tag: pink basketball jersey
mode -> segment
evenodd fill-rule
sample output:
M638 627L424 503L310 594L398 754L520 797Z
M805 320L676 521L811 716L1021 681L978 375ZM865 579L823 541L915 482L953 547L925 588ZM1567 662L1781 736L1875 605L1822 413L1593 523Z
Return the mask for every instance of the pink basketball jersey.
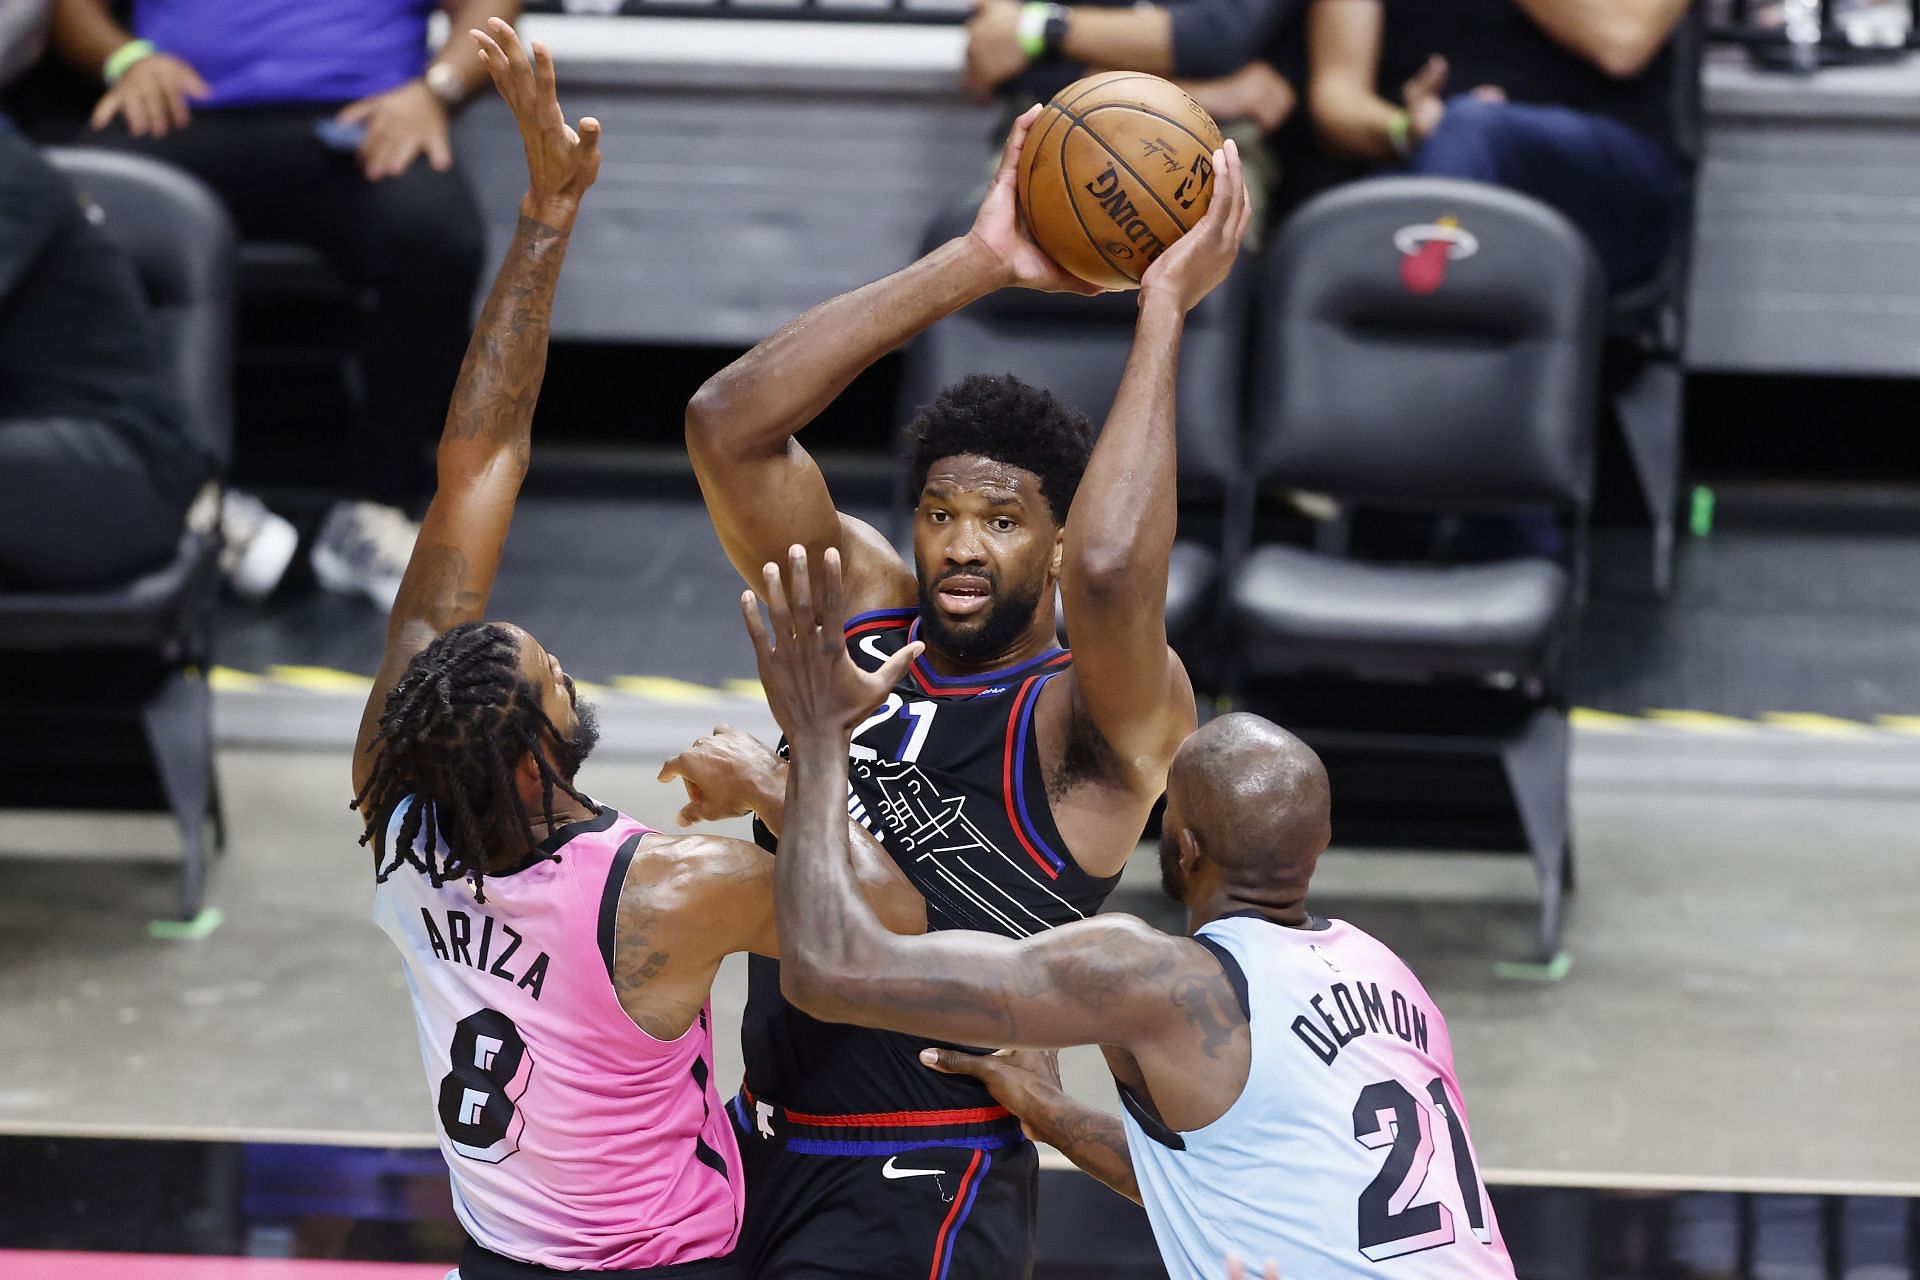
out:
M558 855L484 880L484 903L464 879L436 887L415 868L403 865L375 888L373 916L400 950L412 1000L440 1145L449 1167L456 1213L475 1243L507 1258L561 1270L641 1269L725 1257L738 1240L744 1192L734 1133L713 1083L710 1007L678 1040L660 1042L637 1027L619 1004L612 982L615 912L629 862L650 829L608 807L555 833L544 847ZM404 803L388 830L397 836Z

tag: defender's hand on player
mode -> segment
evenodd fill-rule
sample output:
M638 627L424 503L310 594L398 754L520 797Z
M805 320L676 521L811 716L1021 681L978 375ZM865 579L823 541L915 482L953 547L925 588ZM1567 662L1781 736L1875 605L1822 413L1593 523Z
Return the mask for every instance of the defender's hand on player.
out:
M921 1063L941 1073L970 1076L985 1086L995 1101L1020 1120L1028 1139L1045 1141L1045 1134L1036 1128L1035 1122L1062 1093L1057 1050L1022 1050L980 1055L948 1049L927 1048L920 1053Z
M764 805L784 794L784 765L775 752L749 733L720 724L709 734L698 739L691 747L668 760L659 772L658 781L665 784L677 779L684 784L689 802L679 811L678 822L683 827L761 812Z
M1141 306L1146 306L1151 295L1171 295L1183 312L1189 310L1228 277L1239 252L1251 217L1251 205L1236 142L1228 139L1221 150L1214 151L1215 185L1209 209L1199 222L1157 258L1141 277Z
M990 253L1000 268L1001 284L1051 292L1070 292L1094 297L1105 290L1083 281L1058 266L1035 242L1019 214L1016 193L1018 165L1029 130L1043 109L1036 104L1015 120L999 165L968 236Z
M918 641L906 645L875 672L862 671L848 655L844 638L845 604L839 551L829 547L817 576L811 571L805 547L792 546L784 582L779 568L770 562L765 565L763 590L769 618L763 625L753 592L742 593L742 610L771 709L790 742L823 745L827 737L837 738L843 747L855 725L886 697L924 646Z
M479 55L495 85L515 116L528 160L530 187L521 207L522 214L553 225L572 217L599 172L601 126L595 118L581 118L577 131L568 125L558 102L555 72L551 54L543 44L534 41L530 58L510 24L497 17L489 20L489 32L469 31L479 48Z

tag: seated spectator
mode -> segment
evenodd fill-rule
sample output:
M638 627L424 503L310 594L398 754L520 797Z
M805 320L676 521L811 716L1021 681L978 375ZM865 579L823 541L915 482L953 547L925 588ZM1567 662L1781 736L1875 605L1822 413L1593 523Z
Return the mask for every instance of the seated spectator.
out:
M1296 0L1177 0L1171 4L1108 5L1098 2L1073 6L1012 0L980 0L967 26L966 83L971 92L983 99L998 92L1016 98L1019 108L1045 99L1081 75L1104 70L1137 70L1174 79L1239 142L1255 204L1252 235L1264 224L1267 200L1280 178L1274 159L1284 147L1283 127L1293 118L1304 55Z
M73 186L0 116L0 590L50 592L80 590L122 583L169 560L178 545L187 511L215 468L186 434L170 369L162 355L132 262L89 219ZM0 2L0 22L17 17L22 0ZM4 71L18 70L15 59L5 58Z
M98 142L177 163L207 182L226 203L243 237L304 243L322 251L346 278L369 289L375 301L357 353L363 406L350 424L336 498L311 552L321 586L367 597L390 608L417 531L405 512L424 493L426 451L440 424L465 345L484 241L478 210L450 150L449 113L487 78L465 33L495 15L517 18L518 0L447 0L451 38L430 60L426 35L431 0L132 0L130 32L116 21L105 0L57 0L54 46L69 62L107 82L91 121ZM243 498L223 522L244 541L251 530L284 538L286 523ZM274 583L256 578L240 586L263 595Z
M1314 0L1308 21L1309 111L1324 146L1352 158L1419 174L1471 179L1515 188L1559 209L1591 239L1613 288L1644 280L1660 266L1675 235L1690 176L1674 147L1669 107L1672 83L1670 36L1686 11L1687 0Z

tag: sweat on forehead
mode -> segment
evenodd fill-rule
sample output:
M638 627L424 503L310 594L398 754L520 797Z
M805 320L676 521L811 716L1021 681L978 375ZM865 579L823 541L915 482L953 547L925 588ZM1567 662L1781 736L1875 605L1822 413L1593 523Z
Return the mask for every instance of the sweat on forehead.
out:
M1034 473L997 459L973 455L958 455L938 460L930 465L924 488L984 493L989 496L1045 501L1040 480Z

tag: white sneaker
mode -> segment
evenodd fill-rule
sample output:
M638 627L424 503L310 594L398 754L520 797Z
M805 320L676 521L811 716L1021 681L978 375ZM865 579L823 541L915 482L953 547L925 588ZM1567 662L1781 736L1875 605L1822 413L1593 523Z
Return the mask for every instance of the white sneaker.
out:
M281 582L295 554L299 539L294 524L270 510L255 496L229 488L222 491L219 507L219 522L223 543L219 563L223 576L235 594L249 601L265 600Z
M326 517L311 553L312 567L321 586L329 591L366 596L384 611L391 612L420 527L398 509L366 501L335 503Z

